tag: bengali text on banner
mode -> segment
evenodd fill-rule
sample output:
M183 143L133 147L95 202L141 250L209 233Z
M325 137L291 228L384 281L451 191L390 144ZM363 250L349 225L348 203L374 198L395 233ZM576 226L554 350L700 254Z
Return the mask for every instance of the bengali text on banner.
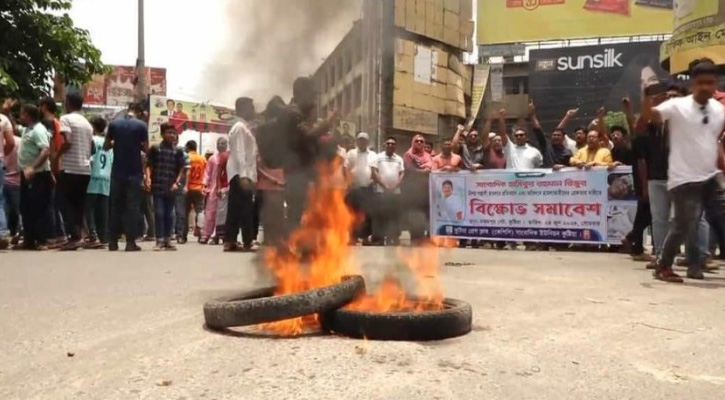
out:
M590 170L566 169L561 171L541 170L521 172L506 170L494 170L452 173L434 173L430 174L431 220L431 234L456 238L530 242L563 243L620 244L623 237L631 230L636 210L636 195L631 167L620 167L611 172L604 168Z

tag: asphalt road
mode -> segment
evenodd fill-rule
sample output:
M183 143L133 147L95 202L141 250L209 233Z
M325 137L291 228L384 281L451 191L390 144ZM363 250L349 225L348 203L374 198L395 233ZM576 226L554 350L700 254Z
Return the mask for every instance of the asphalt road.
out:
M274 339L246 329L233 337L203 330L202 304L208 299L264 284L267 278L259 274L249 255L221 254L221 248L189 244L176 253L147 252L132 254L85 251L74 253L0 253L0 399L177 399L586 399L632 399L725 398L725 277L711 274L706 282L671 285L653 281L643 264L636 264L619 255L607 254L453 250L443 254L441 263L473 263L441 268L446 295L471 302L474 310L474 331L465 337L434 343L367 342L331 336L311 335L294 339ZM357 249L357 258L372 283L390 266L390 254L380 249Z

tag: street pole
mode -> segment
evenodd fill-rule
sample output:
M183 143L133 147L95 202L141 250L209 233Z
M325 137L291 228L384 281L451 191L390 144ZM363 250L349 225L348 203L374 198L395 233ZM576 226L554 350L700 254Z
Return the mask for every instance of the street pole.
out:
M146 90L147 86L146 82L145 65L145 54L144 9L144 0L138 0L138 50L136 66L136 101L143 102L146 100Z

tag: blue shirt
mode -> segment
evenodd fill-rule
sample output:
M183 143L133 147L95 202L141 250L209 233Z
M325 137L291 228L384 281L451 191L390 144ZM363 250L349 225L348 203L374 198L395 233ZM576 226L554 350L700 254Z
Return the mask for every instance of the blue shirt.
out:
M113 163L113 150L107 151L103 150L104 138L96 136L93 138L94 154L91 163L91 176L87 191L88 194L97 194L106 196L110 196L110 189L111 171Z
M112 177L115 179L136 179L141 180L143 176L143 170L141 154L143 149L143 143L148 142L149 138L147 125L138 119L127 117L128 118L114 120L108 127L107 137L113 141L114 161L112 167Z

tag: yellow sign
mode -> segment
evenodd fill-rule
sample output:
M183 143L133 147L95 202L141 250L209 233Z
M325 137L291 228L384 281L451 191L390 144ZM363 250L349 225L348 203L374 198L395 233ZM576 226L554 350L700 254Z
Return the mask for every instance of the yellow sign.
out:
M674 11L674 33L677 34L682 32L705 27L711 27L725 22L725 0L677 0L677 6Z
M660 50L660 60L669 60L670 72L675 73L685 72L688 68L690 61L706 57L711 59L717 64L725 64L725 0L678 0L676 9L674 10L675 32L672 38L663 44Z
M627 1L615 0L478 0L477 42L481 45L597 37L604 37L672 33L673 25L671 3L658 0L631 0Z

